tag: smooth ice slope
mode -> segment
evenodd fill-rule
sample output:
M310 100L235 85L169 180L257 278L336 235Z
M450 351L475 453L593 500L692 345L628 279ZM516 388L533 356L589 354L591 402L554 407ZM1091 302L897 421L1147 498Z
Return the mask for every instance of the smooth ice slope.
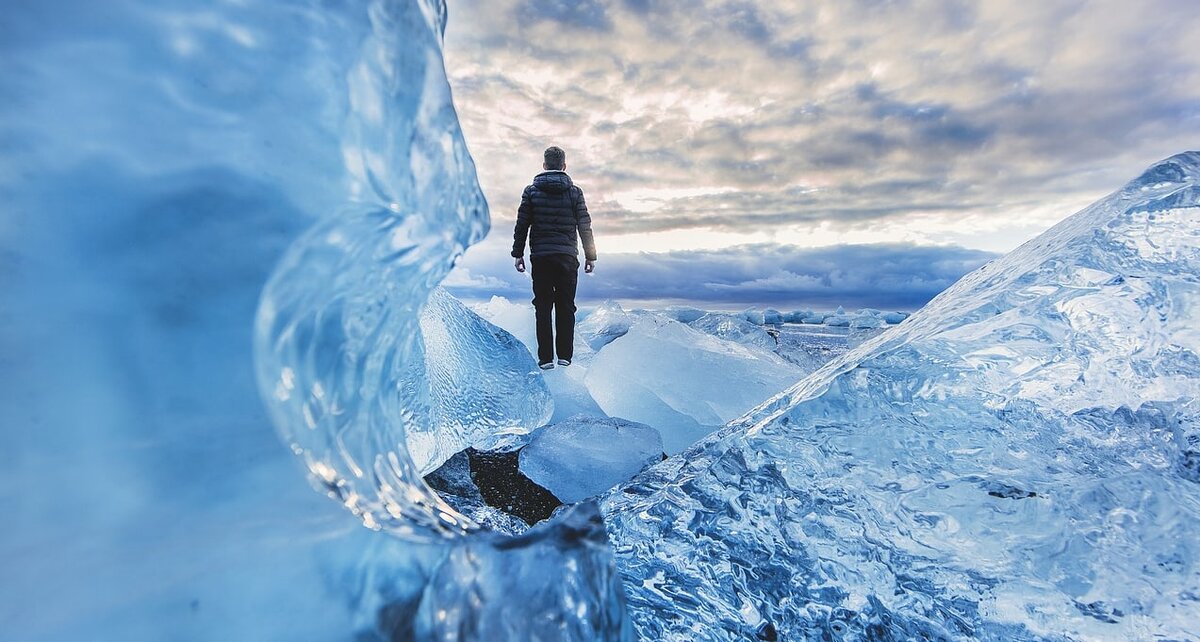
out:
M1200 153L1186 153L1159 163L1122 189L957 283L908 320L831 363L711 439L647 472L608 499L605 510L637 626L644 640L741 640L772 628L780 639L1195 640L1200 613L1200 486L1195 475L1200 363Z
M721 339L693 329L681 323L655 315L647 315L637 320L626 334L603 348L593 359L585 380L591 395L607 414L647 424L660 430L667 454L676 453L723 424L741 415L757 403L796 382L803 374L798 368L770 351Z
M659 461L663 453L663 443L658 431L649 426L616 418L576 415L564 421L541 429L520 453L520 469L527 477L548 490L565 503L571 503L595 496L619 483L629 479L651 462Z

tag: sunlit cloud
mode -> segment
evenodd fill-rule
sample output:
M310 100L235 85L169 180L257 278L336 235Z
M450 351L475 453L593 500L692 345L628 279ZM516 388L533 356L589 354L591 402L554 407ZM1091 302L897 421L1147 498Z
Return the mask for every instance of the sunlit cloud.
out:
M493 213L494 237L508 237L521 190L540 168L541 150L554 143L567 149L569 172L587 193L601 251L680 252L765 243L798 248L895 242L1004 252L1114 189L1160 158L1200 145L1200 7L1190 0L1115 1L1052 0L1038 3L931 1L792 3L713 0L560 2L553 0L451 0L446 62L461 120ZM492 242L495 264L476 266L476 275L505 266L503 243Z

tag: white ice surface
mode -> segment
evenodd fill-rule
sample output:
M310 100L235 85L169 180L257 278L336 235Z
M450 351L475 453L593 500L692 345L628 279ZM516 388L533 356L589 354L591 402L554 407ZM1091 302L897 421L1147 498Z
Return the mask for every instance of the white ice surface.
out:
M537 432L530 443L521 451L519 468L527 477L548 490L564 502L571 503L595 496L619 483L628 480L648 464L659 461L663 452L662 439L657 430L646 425L619 419L577 415Z
M723 340L673 320L651 316L637 320L625 335L603 348L592 360L585 382L593 398L608 415L626 418L653 426L660 431L668 454L678 452L715 428L747 411L757 403L794 383L803 375L798 368L768 350Z

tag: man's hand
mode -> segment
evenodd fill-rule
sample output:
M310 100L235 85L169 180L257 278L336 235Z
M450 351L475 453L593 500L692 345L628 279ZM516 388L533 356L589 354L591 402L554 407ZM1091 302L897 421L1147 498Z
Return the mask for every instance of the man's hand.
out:
M585 273L589 274L593 272L595 265L594 261L590 260L585 260L584 269Z
M523 257L516 257L514 260L514 265L517 271L523 274L526 270L525 262Z

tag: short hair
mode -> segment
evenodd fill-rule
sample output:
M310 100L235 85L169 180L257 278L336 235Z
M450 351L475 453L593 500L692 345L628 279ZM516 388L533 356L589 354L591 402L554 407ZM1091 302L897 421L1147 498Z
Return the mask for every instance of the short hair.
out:
M547 170L561 170L565 168L565 151L556 146L551 146L546 149L544 153L544 168Z

